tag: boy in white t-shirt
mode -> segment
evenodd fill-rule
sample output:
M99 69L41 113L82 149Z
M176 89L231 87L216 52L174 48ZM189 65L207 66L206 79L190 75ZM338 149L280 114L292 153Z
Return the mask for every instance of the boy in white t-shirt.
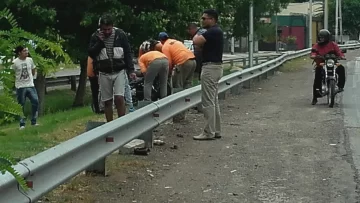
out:
M18 56L13 62L12 68L15 73L15 81L16 93L18 102L22 107L24 113L24 109L26 98L29 98L32 106L31 121L31 125L37 125L37 119L39 102L37 92L35 88L33 78L35 74L35 66L32 58L28 57L28 48L21 46L17 46L15 52ZM20 129L25 129L25 118L22 116L20 116Z

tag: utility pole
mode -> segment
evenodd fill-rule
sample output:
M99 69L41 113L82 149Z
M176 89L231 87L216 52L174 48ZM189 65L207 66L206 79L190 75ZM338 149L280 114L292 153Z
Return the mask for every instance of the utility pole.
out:
M279 49L278 46L278 24L277 13L275 13L275 38L276 44L275 49L276 47L276 52L277 54Z
M340 25L340 41L342 45L343 42L343 28L342 21L343 23L342 16L342 0L339 0L339 19L340 23L339 21Z
M335 21L336 19L335 26L335 40L336 44L338 41L339 21L339 0L336 0L336 5L335 10L336 8L335 14L336 12L335 16L336 14Z
M253 15L253 1L250 2L249 15L249 47L249 67L253 67L253 59L254 43L254 36Z
M313 11L312 7L313 1L311 0L309 0L309 24L308 28L309 26L308 32L309 30L309 48L313 47L312 46L312 28L313 22L312 24Z
M323 9L324 7L324 29L328 29L328 0L324 0Z
M231 54L234 55L235 50L235 46L234 48L235 44L235 38L233 37L231 37Z

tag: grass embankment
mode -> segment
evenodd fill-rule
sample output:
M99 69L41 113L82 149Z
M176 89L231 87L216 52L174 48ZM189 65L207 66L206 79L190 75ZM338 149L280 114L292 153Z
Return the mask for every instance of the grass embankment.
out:
M88 106L77 108L72 108L72 103L76 92L69 90L55 90L48 93L45 98L44 116L39 117L38 122L40 126L30 126L28 119L26 128L23 130L19 130L18 121L7 125L0 126L1 133L0 140L0 146L1 152L11 155L12 157L22 159L38 153L50 147L54 146L79 134L84 132L86 120L102 119L103 115L95 115L89 106L91 100L89 89L87 92L85 102ZM29 115L30 111L30 102L27 102L26 109L26 115Z

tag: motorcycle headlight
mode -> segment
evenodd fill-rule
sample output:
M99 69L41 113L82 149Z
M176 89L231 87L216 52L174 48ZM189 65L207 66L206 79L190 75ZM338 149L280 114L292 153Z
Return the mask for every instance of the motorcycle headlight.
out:
M335 63L334 60L330 59L328 61L327 59L326 66L329 67L333 67Z

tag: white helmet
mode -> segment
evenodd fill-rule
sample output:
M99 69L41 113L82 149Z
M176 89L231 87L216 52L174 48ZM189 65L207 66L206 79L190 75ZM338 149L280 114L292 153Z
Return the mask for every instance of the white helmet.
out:
M140 49L145 53L150 51L151 43L151 42L147 40L145 41L141 44Z

